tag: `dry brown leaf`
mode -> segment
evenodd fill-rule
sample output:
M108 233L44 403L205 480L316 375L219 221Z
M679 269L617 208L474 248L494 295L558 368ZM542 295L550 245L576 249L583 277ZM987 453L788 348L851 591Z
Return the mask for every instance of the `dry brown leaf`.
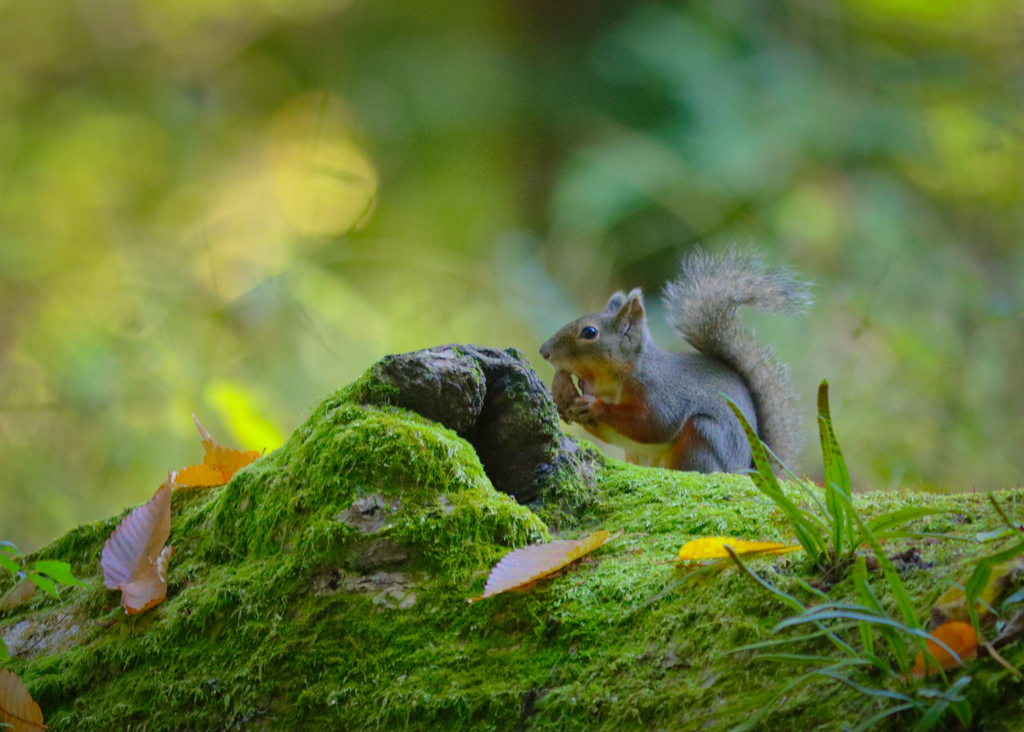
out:
M35 593L36 585L27 578L10 589L0 600L0 611L5 611L10 610L28 601Z
M17 675L6 669L0 669L0 721L12 728L2 727L7 732L40 732L46 728L40 707L32 698L24 684Z
M139 572L127 583L121 586L122 598L127 614L132 615L146 610L165 600L167 587L166 579L169 562L176 550L171 546L166 546L162 550L153 565L153 571L146 570Z
M582 540L559 540L544 544L528 546L508 554L493 568L486 583L484 592L480 597L468 599L468 602L475 602L505 591L523 591L533 586L539 580L552 574L607 542L609 538L609 531L598 531Z
M171 522L171 498L174 476L172 472L150 501L134 510L115 530L107 541L102 552L101 563L106 588L122 590L122 602L128 614L140 612L161 602L166 597L166 568L174 549L164 546L170 534Z
M193 419L201 438L205 450L204 463L186 467L178 473L175 482L178 487L212 487L227 483L236 472L260 457L260 453L253 451L244 451L224 447L218 444L193 414Z

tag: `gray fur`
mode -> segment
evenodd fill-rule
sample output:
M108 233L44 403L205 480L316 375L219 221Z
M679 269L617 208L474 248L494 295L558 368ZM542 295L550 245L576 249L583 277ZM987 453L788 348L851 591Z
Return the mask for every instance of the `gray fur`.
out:
M772 347L757 342L751 329L741 323L736 310L743 304L763 311L791 316L803 314L813 302L809 284L799 279L786 267L767 267L762 254L755 252L741 252L731 246L723 256L714 257L698 249L683 260L680 278L666 286L663 299L668 311L668 319L679 335L700 352L727 365L738 373L749 388L756 411L759 435L783 462L792 465L802 446L801 416L797 396L791 385L788 367L774 360Z

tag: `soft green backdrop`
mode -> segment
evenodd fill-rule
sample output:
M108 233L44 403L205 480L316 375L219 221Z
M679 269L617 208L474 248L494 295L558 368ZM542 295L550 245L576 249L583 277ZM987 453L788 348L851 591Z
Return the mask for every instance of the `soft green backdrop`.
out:
M348 381L382 355L452 341L521 347L550 378L535 350L563 322L599 307L613 289L640 285L654 295L693 245L756 245L818 282L819 304L807 320L749 319L792 366L810 417L816 382L830 379L838 432L859 487L940 486L969 491L1018 484L1024 464L1023 224L1024 220L1024 5L998 0L713 0L667 3L596 0L483 0L451 3L298 0L0 0L0 536L31 550L78 523L107 516L150 496L167 471L202 457L190 412L226 443L272 449L295 427L318 396ZM803 463L813 475L817 465L812 438ZM652 301L659 339L671 342Z

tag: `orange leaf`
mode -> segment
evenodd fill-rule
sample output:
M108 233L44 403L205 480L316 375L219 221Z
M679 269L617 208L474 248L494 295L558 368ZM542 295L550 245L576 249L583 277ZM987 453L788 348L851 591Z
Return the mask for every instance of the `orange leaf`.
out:
M43 716L40 707L32 698L24 684L14 673L6 669L0 669L0 723L11 726L10 732L42 732L45 728ZM0 728L7 730L9 728L0 726Z
M202 443L206 451L210 452L218 445L210 434L200 423L194 413L192 415L194 423L200 435Z
M725 558L729 556L724 547L728 544L739 555L754 553L781 553L801 549L800 545L791 545L773 542L752 542L730 537L709 537L690 541L683 545L679 553L680 560L685 561Z
M172 472L150 501L134 510L114 531L105 544L101 558L105 586L110 589L121 589L122 602L128 614L140 612L162 601L166 595L166 570L173 548L164 546L169 536L171 525L171 494L175 476Z
M180 487L209 487L221 485L227 482L224 474L219 470L204 463L196 465L189 466L178 472L175 479L175 483Z
M483 595L467 601L474 602L508 590L525 591L534 585L537 581L550 575L609 541L609 531L598 531L582 540L559 540L544 544L528 546L510 553L500 560L492 570L486 583Z
M936 638L946 644L960 657L961 661L973 658L977 655L977 639L974 629L971 624L957 621L943 624L936 628L931 634L932 638ZM942 669L948 669L958 665L957 661L943 648L933 640L928 640L926 644L928 651L935 657ZM924 651L918 653L912 673L915 677L922 678L926 675L940 671L930 659L926 669Z
M215 442L212 437L193 414L193 420L199 432L205 451L203 464L189 466L178 473L175 482L179 487L211 487L227 483L236 472L261 456L257 451L244 451L224 447Z

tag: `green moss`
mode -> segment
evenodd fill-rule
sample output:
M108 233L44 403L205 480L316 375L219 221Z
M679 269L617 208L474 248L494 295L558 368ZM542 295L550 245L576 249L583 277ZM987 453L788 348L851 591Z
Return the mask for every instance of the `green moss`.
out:
M531 730L726 729L740 720L729 711L792 670L731 653L739 645L763 639L786 613L782 605L732 570L712 575L656 597L675 576L674 556L688 538L718 534L760 539L787 539L786 523L744 476L686 474L631 466L612 460L592 461L594 484L587 488L587 510L560 524L568 537L601 527L625 533L570 572L524 595L511 593L468 606L463 600L481 593L489 567L510 548L549 538L539 516L492 489L472 448L450 431L401 409L357 406L358 383L324 399L284 446L241 471L222 489L175 492L171 542L179 551L171 565L167 601L148 612L126 618L114 593L103 588L98 563L103 543L121 517L76 529L38 554L68 560L90 587L64 589L60 608L43 598L0 619L6 629L25 622L45 628L64 613L78 624L51 652L27 651L10 665L25 681L54 729L344 729ZM835 729L877 712L877 701L835 684L798 688L767 722L768 728ZM868 514L908 504L928 504L957 511L917 522L915 529L973 534L1000 524L983 497L885 493L857 497ZM936 596L994 547L955 542L917 543L923 559L936 567L904 569L903 578L923 615ZM990 661L978 661L968 690L983 728L1019 728L1024 708L1009 673ZM812 576L807 558L791 555L752 562L768 579L801 596L796 580ZM377 533L366 534L343 520L355 501L373 496L386 499L386 519ZM360 556L383 540L403 548L406 558L359 572ZM835 599L853 599L849 579L832 589ZM877 594L892 609L883 580L871 579ZM539 514L565 517L563 507L548 505ZM1006 650L1010 661L1024 661L1018 644Z
M343 402L349 402L359 404L373 403L375 404L388 403L391 397L397 397L400 393L398 387L388 381L381 380L375 370L371 368L349 385L338 390L331 397L321 402L320 409L327 409L331 405Z

